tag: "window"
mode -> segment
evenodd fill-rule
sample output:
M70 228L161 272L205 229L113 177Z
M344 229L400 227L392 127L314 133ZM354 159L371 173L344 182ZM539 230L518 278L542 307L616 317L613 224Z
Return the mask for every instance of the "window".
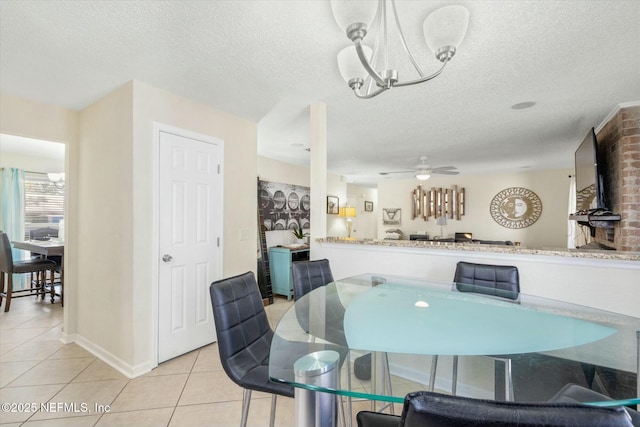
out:
M55 184L50 181L47 174L43 173L25 172L25 238L28 239L30 230L48 227L58 229L60 220L64 218L64 186L59 184Z

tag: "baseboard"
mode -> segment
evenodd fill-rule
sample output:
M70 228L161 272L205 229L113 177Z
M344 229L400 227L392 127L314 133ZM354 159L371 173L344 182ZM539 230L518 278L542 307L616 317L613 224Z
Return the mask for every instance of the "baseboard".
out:
M74 343L86 350L128 378L134 378L151 371L154 367L151 362L146 362L138 365L132 366L103 348L82 336L78 334L64 334L64 332L59 340L65 344Z

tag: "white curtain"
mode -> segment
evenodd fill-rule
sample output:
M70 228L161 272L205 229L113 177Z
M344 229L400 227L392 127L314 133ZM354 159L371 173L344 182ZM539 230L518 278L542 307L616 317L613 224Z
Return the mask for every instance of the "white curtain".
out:
M24 240L25 230L25 191L24 170L13 168L3 168L0 193L2 212L0 228L7 234L10 241L19 240ZM23 289L26 282L26 276L23 274L19 275L14 275L14 289ZM24 259L27 252L17 249L13 249L12 253L14 261Z
M573 220L568 220L567 244L567 248L572 249L583 246L583 245L587 244L590 238L584 228L579 226L577 222ZM575 176L570 176L568 211L569 215L576 212L577 193L576 186Z
M575 212L576 204L576 183L574 175L570 175L569 197L568 208L568 214L570 215ZM576 221L572 220L568 220L567 247L569 249L576 249L577 225Z

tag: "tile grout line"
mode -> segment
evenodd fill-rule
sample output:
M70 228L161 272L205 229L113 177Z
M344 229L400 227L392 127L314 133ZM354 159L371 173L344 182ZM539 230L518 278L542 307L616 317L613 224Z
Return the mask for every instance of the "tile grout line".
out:
M173 408L171 415L168 420L167 427L171 424L171 420L172 421L179 404L181 398L185 390L193 372L193 370L196 364L201 351L203 347L200 347L197 352L196 356L192 365L189 371L189 373L180 393L180 394L176 402L176 404Z

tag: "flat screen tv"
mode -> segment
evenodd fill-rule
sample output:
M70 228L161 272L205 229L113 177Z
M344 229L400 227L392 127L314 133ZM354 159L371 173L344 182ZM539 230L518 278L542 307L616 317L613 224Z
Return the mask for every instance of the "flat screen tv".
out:
M596 134L594 128L592 128L579 146L575 153L576 202L576 212L582 211L593 212L607 210L605 194L603 168L598 155Z

